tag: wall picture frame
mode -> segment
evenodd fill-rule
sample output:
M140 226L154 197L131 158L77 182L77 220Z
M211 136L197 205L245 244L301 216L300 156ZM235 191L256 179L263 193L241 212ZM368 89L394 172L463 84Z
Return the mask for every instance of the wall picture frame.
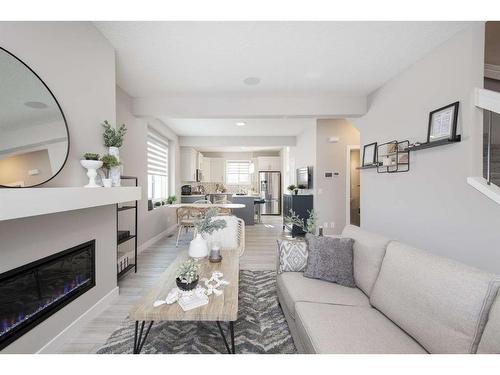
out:
M458 101L430 112L429 117L427 140L428 143L440 141L447 139L450 140L454 140L457 135L457 129L458 117L459 103Z
M377 142L367 144L363 146L363 150L362 167L367 166L376 165L377 163Z

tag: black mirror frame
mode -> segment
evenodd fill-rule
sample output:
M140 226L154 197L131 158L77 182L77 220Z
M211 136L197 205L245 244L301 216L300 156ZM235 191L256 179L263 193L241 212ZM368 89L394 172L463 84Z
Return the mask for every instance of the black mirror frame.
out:
M46 183L50 181L59 174L64 167L67 161L69 156L70 146L70 137L69 130L66 118L64 113L57 99L53 93L47 85L37 73L32 69L23 61L11 52L0 46L0 50L5 52L11 56L25 66L43 85L48 91L54 100L62 116L66 130L67 138L67 147L66 156L61 166L57 172L53 174L50 178L38 184L24 187L17 186L17 187L6 186L0 184L0 188L15 189L31 188L39 186Z

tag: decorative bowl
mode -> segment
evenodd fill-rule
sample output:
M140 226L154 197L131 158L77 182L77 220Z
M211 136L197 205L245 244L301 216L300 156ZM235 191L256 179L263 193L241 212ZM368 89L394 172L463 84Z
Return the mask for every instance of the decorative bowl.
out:
M199 280L199 278L190 283L184 283L178 278L176 278L176 282L177 286L180 290L187 291L193 290L197 285Z

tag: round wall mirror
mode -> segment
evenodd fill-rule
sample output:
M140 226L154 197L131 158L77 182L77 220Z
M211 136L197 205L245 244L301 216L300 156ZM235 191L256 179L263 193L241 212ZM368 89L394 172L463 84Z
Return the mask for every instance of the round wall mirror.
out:
M16 188L37 186L48 181L58 174L66 162L69 149L69 136L66 120L58 102L50 90L37 74L23 62L11 53L0 47L0 187L11 187Z

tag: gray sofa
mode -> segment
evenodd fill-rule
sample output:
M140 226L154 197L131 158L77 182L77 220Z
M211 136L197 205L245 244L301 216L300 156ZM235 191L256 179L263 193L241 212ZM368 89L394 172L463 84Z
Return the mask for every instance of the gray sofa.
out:
M500 278L496 275L481 271L446 258L429 253L366 231L354 226L346 226L341 237L354 238L354 276L357 288L350 288L315 279L305 278L301 272L284 272L277 276L278 297L299 353L500 353L500 293L497 294L500 283Z

